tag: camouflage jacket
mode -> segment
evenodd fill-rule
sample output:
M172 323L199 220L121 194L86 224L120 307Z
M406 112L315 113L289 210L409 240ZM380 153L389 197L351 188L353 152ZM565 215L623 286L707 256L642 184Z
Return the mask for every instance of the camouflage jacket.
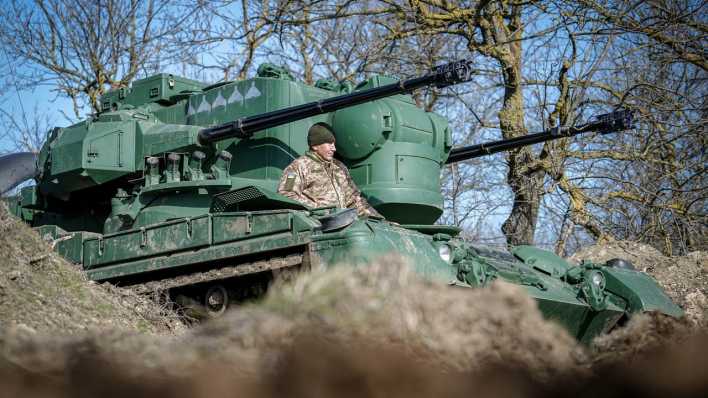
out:
M278 187L278 193L302 203L311 208L334 206L341 208L355 208L360 216L370 216L383 218L362 196L351 177L346 166L336 159L330 162L322 159L313 152L307 152L306 154L298 158L285 168Z

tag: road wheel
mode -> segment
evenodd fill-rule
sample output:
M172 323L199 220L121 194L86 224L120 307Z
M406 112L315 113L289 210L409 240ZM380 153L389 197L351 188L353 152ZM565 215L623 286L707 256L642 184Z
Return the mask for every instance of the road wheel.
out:
M216 317L222 315L228 307L229 303L229 296L226 288L221 285L214 285L207 290L204 297L204 304L208 317Z

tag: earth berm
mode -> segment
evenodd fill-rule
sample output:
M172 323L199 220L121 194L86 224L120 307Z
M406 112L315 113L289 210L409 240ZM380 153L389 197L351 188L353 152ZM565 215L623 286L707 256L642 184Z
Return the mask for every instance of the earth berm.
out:
M452 288L419 279L401 259L390 257L364 268L339 268L329 271L304 274L291 283L274 285L264 300L236 308L219 319L188 328L181 323L179 315L120 289L87 281L79 271L56 255L39 235L10 217L0 205L0 382L4 396L41 397L145 397L158 395L176 397L251 396L273 397L388 396L610 396L708 396L708 338L703 332L706 310L706 254L696 252L684 258L667 258L643 248L635 255L629 243L587 249L583 256L600 259L605 255L629 258L638 267L652 273L689 315L684 321L655 315L635 316L626 327L596 340L591 347L580 346L559 326L543 320L532 299L515 286L496 282L490 289L469 290Z

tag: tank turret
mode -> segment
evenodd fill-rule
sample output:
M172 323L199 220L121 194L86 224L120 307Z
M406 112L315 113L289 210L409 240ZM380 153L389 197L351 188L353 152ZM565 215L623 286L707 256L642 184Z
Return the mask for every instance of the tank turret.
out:
M431 222L440 214L441 202L437 173L450 144L446 123L439 116L418 110L406 94L417 88L434 85L441 87L466 81L472 73L467 61L460 61L438 67L424 76L401 81L376 77L353 89L349 85L312 87L294 81L280 69L271 66L260 69L255 79L206 86L190 80L163 74L138 81L129 89L113 90L102 98L103 111L90 119L66 128L53 130L39 155L37 181L35 197L36 223L58 224L69 230L80 228L104 232L144 225L179 216L194 216L208 211L214 194L245 186L253 186L273 192L283 168L306 150L305 133L311 124L326 120L338 130L344 160L352 164L383 147L387 139L408 141L408 149L403 148L393 161L426 162L430 181L415 178L400 167L383 174L384 166L356 165L351 171L369 193L373 206L410 201L412 206L433 207L434 211L425 220ZM95 223L74 225L88 209L93 219L105 218L105 229ZM398 188L411 192L394 200L383 191ZM361 117L372 106L385 110ZM431 199L417 200L423 190ZM412 131L425 137L405 136ZM191 206L183 207L176 204L189 202ZM359 122L351 120L354 115L359 116Z

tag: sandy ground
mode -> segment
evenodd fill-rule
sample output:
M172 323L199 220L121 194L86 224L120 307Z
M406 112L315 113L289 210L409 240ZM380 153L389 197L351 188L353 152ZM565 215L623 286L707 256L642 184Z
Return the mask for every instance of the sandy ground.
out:
M704 335L706 307L706 254L701 252L678 258L667 258L647 248L619 242L613 246L588 248L577 256L598 260L622 256L653 275L690 315L681 321L657 315L637 316L624 328L596 340L590 348L578 345L562 328L543 319L532 300L514 285L498 283L487 289L472 290L451 288L420 279L402 262L394 257L362 269L345 268L302 275L291 284L276 286L264 300L232 310L223 317L186 329L175 315L145 299L86 281L80 272L56 256L34 232L11 219L0 208L0 354L0 383L3 396L44 397L141 397L288 396L301 397L360 396L609 396L708 396L708 336Z

